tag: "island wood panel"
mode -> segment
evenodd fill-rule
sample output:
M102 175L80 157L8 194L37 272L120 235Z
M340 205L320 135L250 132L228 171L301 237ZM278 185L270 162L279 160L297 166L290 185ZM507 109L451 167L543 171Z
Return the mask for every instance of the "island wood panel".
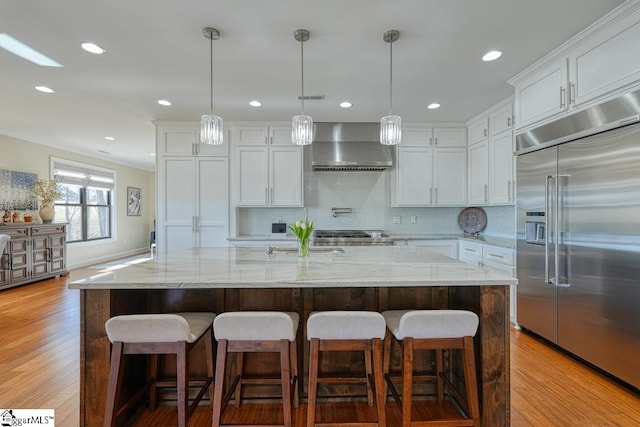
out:
M482 426L506 426L510 424L510 391L509 386L510 366L509 351L510 341L509 328L510 322L509 286L482 286L480 287L451 287L449 291L451 308L471 310L478 314L480 321L478 331L474 340L475 348L482 422ZM452 372L460 372L456 365ZM454 358L454 364L459 363Z
M101 426L108 378L110 345L104 332L104 322L115 314L150 312L201 311L270 310L296 311L301 315L297 339L302 393L306 388L307 368L309 355L305 327L310 312L318 310L372 310L422 308L426 309L463 308L479 313L481 326L476 337L476 343L483 424L490 427L509 424L508 355L508 286L458 287L421 287L390 288L382 287L304 288L281 289L273 288L231 289L129 290L82 290L82 294L81 426ZM329 353L321 367L326 372L360 375L364 369L364 356L357 353L351 354ZM361 386L332 384L323 386L319 391L328 400L365 399L365 389ZM248 355L244 365L246 374L265 374L279 376L277 359L270 360L271 355ZM280 389L276 387L260 386L243 389L243 398L279 399ZM137 367L136 375L128 376L124 395L130 393L141 381L146 369L143 361ZM426 371L433 370L432 356L427 351L419 356L418 368ZM193 375L204 367L204 356L197 353L194 357L203 359L202 367L197 366L196 358L191 364ZM400 370L399 349L395 348L392 369ZM431 395L434 390L431 386L416 391ZM171 374L171 362L164 365L164 375ZM236 369L231 361L228 376ZM172 395L163 395L167 399L172 399Z

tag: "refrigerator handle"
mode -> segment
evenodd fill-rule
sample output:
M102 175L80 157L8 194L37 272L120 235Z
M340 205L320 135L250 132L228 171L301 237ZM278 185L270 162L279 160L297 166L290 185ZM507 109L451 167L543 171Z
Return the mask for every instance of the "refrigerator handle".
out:
M560 201L559 197L560 193L561 178L567 178L571 175L556 175L555 178L556 182L555 189L555 194L556 206L554 214L554 226L555 252L554 257L555 279L553 283L557 288L568 288L572 286L568 283L561 283L559 272L560 262L560 247L559 243L560 233Z
M544 223L544 259L545 283L551 284L549 270L549 235L548 231L549 229L548 225L549 203L549 193L550 181L554 177L548 174L545 178L545 184L544 207L545 212Z

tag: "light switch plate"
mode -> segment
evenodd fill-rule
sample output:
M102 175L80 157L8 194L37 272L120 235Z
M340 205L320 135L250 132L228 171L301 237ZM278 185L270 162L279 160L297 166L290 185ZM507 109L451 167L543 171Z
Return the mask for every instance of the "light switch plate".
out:
M412 224L416 224L417 222L417 217L416 215L412 215L410 218L411 225Z
M400 224L401 222L401 216L397 215L393 215L392 219L392 223L395 224Z

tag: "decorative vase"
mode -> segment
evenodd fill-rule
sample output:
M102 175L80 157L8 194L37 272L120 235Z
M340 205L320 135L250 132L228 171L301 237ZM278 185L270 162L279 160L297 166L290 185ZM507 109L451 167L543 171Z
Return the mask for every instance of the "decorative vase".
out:
M298 256L301 257L308 257L309 253L309 239L298 239Z
M55 213L54 207L49 205L45 205L40 208L39 213L40 218L41 218L43 223L45 224L52 223Z

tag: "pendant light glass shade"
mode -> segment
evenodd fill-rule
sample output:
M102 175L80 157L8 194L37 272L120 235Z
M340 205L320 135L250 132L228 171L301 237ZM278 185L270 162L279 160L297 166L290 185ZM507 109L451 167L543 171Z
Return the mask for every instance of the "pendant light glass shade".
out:
M215 145L219 145L223 143L223 122L222 118L213 114L213 41L219 39L220 35L219 31L216 28L206 27L202 29L204 37L210 40L210 114L201 116L201 123L200 140L202 144Z
M396 145L400 143L402 139L401 120L400 116L392 114L392 91L393 63L392 46L394 41L398 40L399 36L399 32L395 30L390 30L384 33L383 38L384 41L390 44L390 68L389 99L389 115L382 118L380 122L380 143L384 145Z
M309 116L304 114L304 58L303 43L309 39L310 35L309 30L299 29L294 32L294 38L301 43L301 114L293 117L292 122L292 142L297 145L310 145L313 141L313 119Z
M402 139L401 121L401 117L396 115L390 115L382 118L380 122L380 143L384 145L396 145L400 143Z
M293 117L292 122L292 143L299 145L310 145L313 141L313 119L309 116L302 114Z

